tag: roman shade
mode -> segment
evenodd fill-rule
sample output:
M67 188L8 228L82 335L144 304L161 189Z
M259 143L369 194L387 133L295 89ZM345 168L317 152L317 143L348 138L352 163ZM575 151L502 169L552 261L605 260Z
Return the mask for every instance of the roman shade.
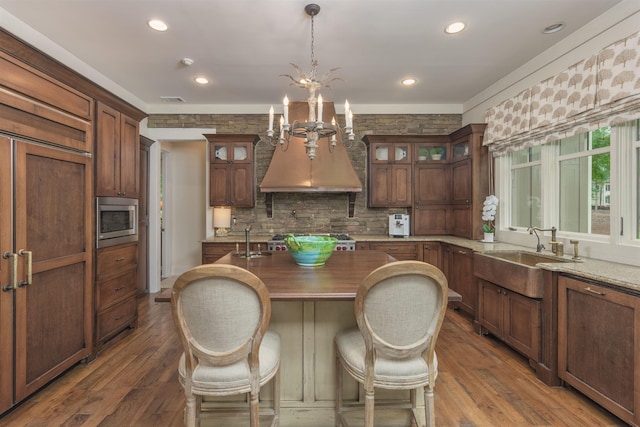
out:
M597 53L574 64L558 74L547 79L488 110L485 117L487 125L483 142L495 156L554 141L603 127L622 123L640 117L640 31L608 46Z

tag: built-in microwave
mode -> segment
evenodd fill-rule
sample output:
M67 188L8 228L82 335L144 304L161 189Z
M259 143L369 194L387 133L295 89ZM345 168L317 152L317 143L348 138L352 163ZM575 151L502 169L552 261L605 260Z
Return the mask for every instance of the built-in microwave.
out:
M96 204L96 244L97 248L107 247L125 243L138 241L138 199L114 197L97 197Z

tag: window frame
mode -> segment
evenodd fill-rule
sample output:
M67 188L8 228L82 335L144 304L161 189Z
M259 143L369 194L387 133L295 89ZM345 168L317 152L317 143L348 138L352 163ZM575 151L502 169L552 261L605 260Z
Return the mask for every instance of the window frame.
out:
M611 126L611 145L607 147L580 152L578 157L609 152L611 161L611 172L610 181L612 189L611 196L611 223L609 235L602 235L558 230L557 237L565 246L565 253L570 256L574 254L570 240L578 240L581 256L640 266L640 231L633 228L640 214L639 191L638 165L640 154L640 119L620 125ZM501 200L497 218L498 239L504 242L535 247L535 243L525 227L515 227L509 224L511 217L511 172L513 168L511 162L511 154L495 157L496 171L495 181L496 193ZM542 228L559 227L559 178L560 158L565 159L572 155L559 156L559 143L555 141L541 146ZM632 141L629 145L620 139L623 134L632 135ZM540 233L545 244L550 240L551 232ZM624 218L623 232L621 236L620 218ZM557 206L552 211L548 206Z

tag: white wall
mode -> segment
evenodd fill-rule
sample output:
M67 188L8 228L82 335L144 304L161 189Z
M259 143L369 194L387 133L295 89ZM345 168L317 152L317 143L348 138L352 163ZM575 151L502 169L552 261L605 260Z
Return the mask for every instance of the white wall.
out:
M205 235L205 185L207 178L205 167L206 159L206 141L181 141L177 142L161 142L162 151L167 152L168 169L172 172L165 179L165 190L168 194L167 200L170 205L165 207L170 214L168 220L165 224L165 228L170 235L171 246L167 248L171 253L172 265L168 266L168 273L173 276L181 273L201 263L201 255L200 242Z
M202 165L206 165L206 141L202 134L216 133L215 128L148 128L146 119L141 122L141 134L157 142L151 146L150 158L149 197L149 207L160 206L160 183L161 143L170 142L176 145L185 142L198 142L204 147L200 151ZM161 286L160 267L160 224L159 209L150 208L149 223L149 269L150 293L158 292ZM205 237L204 230L211 229L211 215L210 210L206 204L206 189L193 191L200 194L201 199L199 212L207 218L199 220L202 225L197 241L193 242L194 231L190 232L189 248L197 248L198 254L198 265L200 261L200 241ZM199 185L206 186L206 172L202 170ZM183 249L174 244L171 251L176 252ZM192 258L194 249L189 249Z
M580 29L513 72L502 78L480 93L464 103L463 125L471 123L484 123L486 110L532 86L562 71L581 60L586 58L612 43L637 32L640 28L640 0L625 0L606 12L595 20Z

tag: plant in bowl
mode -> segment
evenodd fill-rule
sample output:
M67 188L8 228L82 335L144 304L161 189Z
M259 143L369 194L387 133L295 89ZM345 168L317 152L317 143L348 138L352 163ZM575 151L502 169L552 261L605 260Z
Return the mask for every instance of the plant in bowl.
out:
M338 241L336 238L327 236L296 236L290 234L285 237L284 241L288 251L291 255L296 263L301 266L310 267L322 266L332 254Z
M434 147L431 151L431 156L433 160L441 160L442 156L444 155L445 151L443 147Z

